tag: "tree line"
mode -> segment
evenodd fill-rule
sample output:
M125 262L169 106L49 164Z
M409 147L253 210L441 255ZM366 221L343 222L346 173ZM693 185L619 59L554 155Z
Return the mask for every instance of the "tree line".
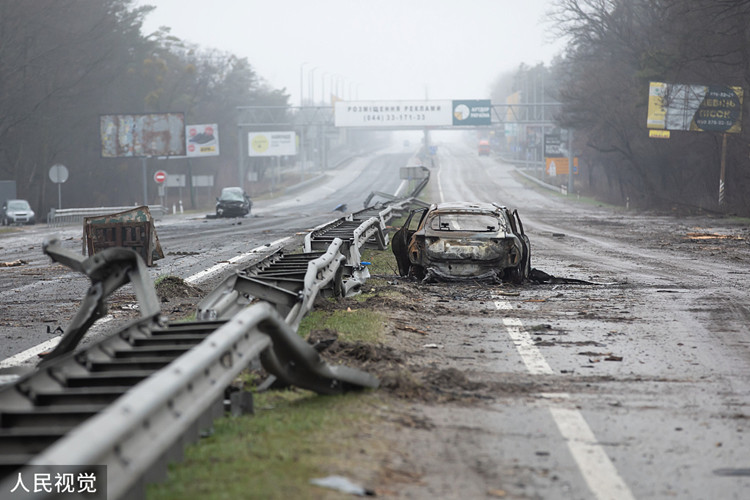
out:
M582 161L575 187L606 201L644 208L721 211L750 215L750 197L745 196L750 188L750 133L745 125L739 133L726 134L725 164L726 168L725 206L718 206L719 180L724 134L713 132L672 131L668 140L650 138L646 125L650 82L715 86L736 86L745 89L741 120L748 121L748 82L750 78L750 0L558 0L549 19L567 43L565 52L547 67L530 68L523 66L513 75L504 75L495 86L495 93L506 94L521 87L512 80L527 81L530 71L544 72L546 98L562 104L554 119L558 126L575 130L575 151Z
M57 205L57 190L48 177L49 168L55 164L64 164L71 174L63 189L63 203L66 207L131 205L143 202L140 159L102 159L99 130L99 116L105 114L128 114L166 112L184 112L187 124L216 123L227 126L220 132L222 157L202 158L189 166L193 174L217 174L219 178L236 185L237 139L233 126L236 122L236 107L250 104L286 106L288 99L285 89L272 89L256 72L246 58L215 50L206 50L171 36L168 27L153 33L142 33L142 22L153 6L135 6L133 0L5 0L0 3L0 180L16 180L18 196L27 199L40 214ZM171 160L175 168L186 169L185 160ZM149 165L150 173L164 165Z

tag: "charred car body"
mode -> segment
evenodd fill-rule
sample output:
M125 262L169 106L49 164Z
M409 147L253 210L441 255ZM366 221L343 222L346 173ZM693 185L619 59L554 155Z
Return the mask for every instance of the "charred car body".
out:
M228 187L222 189L221 193L216 202L216 217L243 217L249 214L253 203L241 187Z
M505 281L520 283L527 279L531 268L530 245L517 211L511 211L506 207L493 203L452 202L432 205L428 208L418 209L411 212L402 228L395 233L392 242L392 248L397 261L400 276L412 275L427 281L453 281L460 280ZM417 219L416 229L409 229Z

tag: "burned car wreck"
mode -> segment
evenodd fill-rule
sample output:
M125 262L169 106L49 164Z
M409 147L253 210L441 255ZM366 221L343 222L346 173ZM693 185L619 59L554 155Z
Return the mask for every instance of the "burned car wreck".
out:
M410 275L425 281L500 281L521 283L528 278L531 268L530 245L518 213L498 204L490 203L453 202L432 205L428 208L422 208L412 211L403 225L392 237L392 249L397 261L400 276ZM417 220L416 227L411 229Z

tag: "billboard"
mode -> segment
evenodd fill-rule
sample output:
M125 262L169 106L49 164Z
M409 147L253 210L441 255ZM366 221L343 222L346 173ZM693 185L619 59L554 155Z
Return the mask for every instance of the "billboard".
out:
M452 100L453 112L453 126L466 126L491 125L491 103L489 99L483 100Z
M187 157L219 156L219 145L218 124L201 124L199 125L188 125L185 132L187 141L186 147Z
M560 134L544 134L544 158L558 158L567 157L567 145L563 142Z
M290 156L297 154L296 147L296 135L294 131L273 131L269 132L250 132L248 135L248 156L255 157Z
M741 132L741 117L743 97L743 88L733 86L672 84L661 82L650 82L649 91L647 126L650 129L736 133Z
M153 114L117 114L100 116L100 124L101 156L107 158L172 156L184 156L186 152L185 129L184 113L155 113Z
M453 126L453 113L452 100L396 100L394 101L336 101L335 106L335 127L414 127L437 126Z

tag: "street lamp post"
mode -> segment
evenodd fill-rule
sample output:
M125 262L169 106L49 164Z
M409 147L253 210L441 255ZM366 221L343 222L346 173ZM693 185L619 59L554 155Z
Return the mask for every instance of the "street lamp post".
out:
M321 75L321 101L322 105L326 105L325 88L325 77L330 75L331 74L327 72L323 72Z
M303 106L304 102L304 97L303 76L303 69L305 65L310 64L307 62L305 62L301 64L300 69L300 106Z
M315 71L320 68L318 68L317 66L308 71L309 97L310 95L311 104L314 105L314 77Z

